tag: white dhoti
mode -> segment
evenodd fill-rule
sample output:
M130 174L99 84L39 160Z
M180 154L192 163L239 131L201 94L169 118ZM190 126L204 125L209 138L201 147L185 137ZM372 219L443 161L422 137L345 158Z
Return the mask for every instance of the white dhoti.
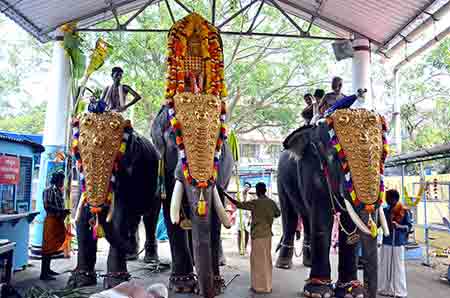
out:
M406 273L405 262L405 246L392 246L383 244L380 250L379 254L378 277L378 289L380 294L393 296L400 297L406 297L407 295Z

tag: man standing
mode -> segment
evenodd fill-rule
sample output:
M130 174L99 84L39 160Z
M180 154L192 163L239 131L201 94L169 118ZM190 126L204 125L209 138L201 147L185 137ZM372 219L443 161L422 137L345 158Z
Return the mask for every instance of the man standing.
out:
M58 274L50 269L51 257L59 252L64 243L66 235L66 231L64 223L65 217L70 214L70 210L64 208L63 190L65 175L61 170L52 174L50 186L43 191L43 199L46 216L44 223L44 230L42 250L41 272L40 279L43 280L55 280L53 276Z
M406 273L404 260L405 250L405 246L407 242L409 232L412 226L412 222L408 210L399 201L400 196L397 190L388 190L386 193L386 201L388 205L384 210L390 231L390 236L384 236L380 254L378 276L379 290L379 294L385 296L407 297Z
M272 270L273 268L271 252L272 238L272 226L274 218L280 217L280 211L275 202L266 196L266 186L263 182L256 183L256 191L257 199L245 202L239 202L233 198L227 197L236 207L241 209L250 210L252 215L251 232L251 290L256 293L272 293Z
M128 85L122 85L121 81L123 74L123 69L119 67L113 67L111 75L113 80L113 84L105 89L102 94L101 99L105 102L107 106L107 110L122 112L139 101L142 97ZM134 97L132 101L127 104L126 102L126 98L129 93Z

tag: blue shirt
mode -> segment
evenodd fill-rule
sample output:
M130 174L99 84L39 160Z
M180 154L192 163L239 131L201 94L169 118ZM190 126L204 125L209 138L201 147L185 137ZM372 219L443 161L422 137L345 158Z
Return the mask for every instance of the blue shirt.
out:
M409 231L411 231L412 225L412 221L411 216L409 211L406 211L405 215L402 220L399 224L403 226L407 226L407 228L396 228L395 231L395 243L393 243L393 238L394 235L392 230L393 226L394 225L390 226L390 233L389 237L383 236L383 243L384 245L403 246L407 244ZM390 220L391 209L390 205L383 210L388 221Z

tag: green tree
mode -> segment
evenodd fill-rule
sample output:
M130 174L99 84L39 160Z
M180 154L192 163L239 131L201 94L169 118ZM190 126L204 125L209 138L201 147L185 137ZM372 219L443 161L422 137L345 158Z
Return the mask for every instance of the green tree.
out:
M245 133L257 129L281 128L285 131L298 125L298 115L303 106L303 94L323 85L331 77L327 72L327 64L333 63L334 59L329 42L280 38L232 36L223 36L225 61L225 74L229 93L227 98L230 114L230 125L239 133ZM120 65L125 69L124 80L142 95L144 99L136 105L134 113L134 126L146 135L153 117L164 100L165 67L167 41L165 33L123 33L111 32L102 34L114 47L114 51L107 64L96 77L109 76L109 70L114 65ZM254 27L254 31L293 34L296 29L288 22L284 20L275 8L265 5ZM170 28L172 21L165 3L149 7L130 24L135 28ZM245 31L251 24L257 7L243 15L237 17L223 29L232 31ZM217 1L217 17L219 22L232 14L240 5L238 0L235 5L229 1ZM210 17L210 4L204 1L185 1L188 7L208 18ZM171 5L175 19L182 18L187 13L177 5ZM109 21L97 26L102 28L116 26L115 21ZM311 34L325 34L320 30L313 26ZM97 35L92 34L84 36L87 39L96 39ZM125 21L128 17L121 17L121 22Z
M45 102L35 106L31 107L31 106L25 108L20 114L13 116L0 117L0 130L12 131L17 133L38 134L42 134L44 129L45 114L46 108L46 104Z

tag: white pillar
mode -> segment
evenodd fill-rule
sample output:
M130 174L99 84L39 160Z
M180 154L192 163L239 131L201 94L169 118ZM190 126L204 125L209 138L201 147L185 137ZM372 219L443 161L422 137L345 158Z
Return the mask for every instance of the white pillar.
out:
M55 41L53 46L52 69L49 76L48 87L49 94L46 113L45 128L43 138L43 146L61 146L65 145L66 139L66 128L69 111L70 87L70 58L65 52L63 45L63 41Z
M368 89L365 97L366 103L366 108L372 109L375 108L374 104L372 100L371 84L370 79L371 75L370 64L370 44L367 39L363 38L356 37L352 44L353 48L352 69L352 86L353 92L355 95L358 89Z
M43 135L43 143L45 150L41 156L38 191L36 195L36 211L40 212L35 221L33 227L33 233L31 241L31 252L32 256L40 255L40 249L42 244L43 228L43 224L45 217L42 194L48 184L50 175L56 170L64 169L64 162L59 162L55 161L55 157L58 152L66 153L66 136L69 113L70 91L70 58L65 52L61 35L54 42L53 49L52 66L47 83L48 93L49 94L47 104L44 134Z

